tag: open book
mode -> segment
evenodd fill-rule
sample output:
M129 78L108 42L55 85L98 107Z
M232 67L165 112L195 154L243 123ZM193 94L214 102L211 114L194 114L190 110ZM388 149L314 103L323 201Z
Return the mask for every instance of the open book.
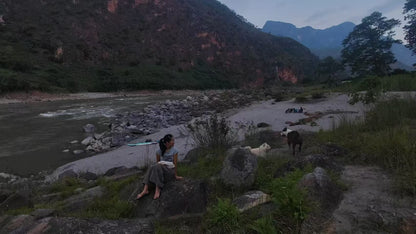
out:
M176 166L172 163L174 162L164 161L159 161L158 163L162 165L164 165L171 169L172 168L173 168Z

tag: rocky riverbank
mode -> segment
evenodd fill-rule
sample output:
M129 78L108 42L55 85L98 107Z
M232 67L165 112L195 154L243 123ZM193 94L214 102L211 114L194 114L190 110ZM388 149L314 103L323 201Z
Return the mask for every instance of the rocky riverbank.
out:
M96 127L90 124L84 126L84 130L89 136L80 141L85 146L85 150L93 153L97 153L109 150L111 148L120 146L130 141L153 133L161 129L188 123L191 119L214 113L219 113L234 108L240 108L248 105L255 101L264 100L267 96L263 92L259 92L236 90L230 90L226 91L208 91L198 95L188 96L182 100L168 100L162 103L147 106L143 111L132 111L125 113L119 113L111 122L107 131L99 133L95 131Z

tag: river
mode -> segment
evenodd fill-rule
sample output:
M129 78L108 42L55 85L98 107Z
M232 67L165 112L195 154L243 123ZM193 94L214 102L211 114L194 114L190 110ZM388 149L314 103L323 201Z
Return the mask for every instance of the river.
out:
M129 111L140 111L148 105L163 101L167 99L175 99L180 97L171 98L171 96L155 95L149 96L127 97L122 98L118 97L83 100L66 100L46 102L4 104L0 105L0 172L4 172L24 176L28 176L43 171L50 171L66 163L90 156L92 154L85 152L78 155L73 154L73 150L82 149L86 148L79 143L86 137L82 127L89 122L93 124L99 129L96 132L100 133L108 129L108 125L113 117L118 113ZM78 143L70 144L77 139ZM67 149L71 150L68 153L63 151Z

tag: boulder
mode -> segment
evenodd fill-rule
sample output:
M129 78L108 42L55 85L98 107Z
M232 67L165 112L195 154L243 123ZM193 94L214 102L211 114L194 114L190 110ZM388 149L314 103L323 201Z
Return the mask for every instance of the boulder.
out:
M128 168L124 167L118 167L114 169L116 170L111 169L106 172L105 176L107 176L107 179L110 180L120 180L131 176L143 174L143 171L136 167Z
M223 162L223 166L220 177L222 182L227 185L235 187L244 188L248 188L253 184L255 180L255 176L257 169L258 165L257 161L257 157L251 153L249 149L238 147L239 148L234 148L227 152L227 156Z
M35 220L41 219L47 217L54 216L56 214L56 210L52 209L38 209L34 211L31 214L29 214L35 218Z
M248 192L247 192L241 196L233 200L233 202L236 206L239 211L242 212L249 209L268 202L271 200L270 196L261 191L250 191Z
M95 199L104 196L105 192L105 188L100 186L96 186L85 191L80 194L75 195L71 197L70 197L63 201L64 205L63 205L62 209L68 212L74 212L82 210Z
M0 233L132 233L149 234L154 233L154 228L151 220L147 219L133 219L111 220L87 219L68 217L48 217L36 220L35 220L33 216L27 215L22 215L15 217L6 217L3 221L0 216Z
M78 176L77 172L76 174L71 168L71 170L67 170L62 173L58 176L58 180L63 180L69 178L77 178Z
M312 165L314 167L321 167L327 169L327 170L340 171L342 170L342 166L338 165L331 157L325 155L319 154L312 154L306 156L300 160L298 161L296 166L300 168L303 168L308 165Z
M73 154L78 155L84 152L84 150L75 150L74 149Z
M0 191L0 204L6 200L9 196L13 194L13 192L11 190L3 189L1 190Z
M207 188L206 184L204 182L197 180L190 180L186 179L179 181L174 181L166 184L163 189L159 198L160 199L153 200L153 192L137 201L137 205L135 209L135 216L141 218L166 218L178 215L189 214L202 213L206 211L207 199L208 199Z
M342 194L341 189L336 186L331 180L324 169L320 167L316 167L312 173L307 174L299 181L298 186L302 189L306 189L308 192L308 198L314 201L318 201L322 208L327 209L332 208L335 204L336 206L341 198Z
M88 181L89 180L97 180L98 178L98 177L95 173L89 172L84 172L86 173L82 173L79 175L79 179L80 178L84 179Z
M193 164L197 163L202 157L206 156L205 151L206 153L206 150L202 148L195 148L188 151L188 152L182 161L183 162Z
M16 192L11 194L0 204L0 213L2 213L6 211L11 210L27 207L33 207L33 203L30 197L30 193Z
M95 132L96 128L93 124L85 124L87 125L83 126L83 129L85 133L89 133L93 134Z
M88 137L83 140L82 140L81 144L85 145L89 145L94 139L94 138L90 136Z
M104 176L112 176L116 174L124 173L127 169L128 171L128 168L124 166L119 166L121 167L115 167L108 170L104 173Z
M264 128L272 126L271 125L267 123L263 122L261 122L257 124L258 129L259 128Z

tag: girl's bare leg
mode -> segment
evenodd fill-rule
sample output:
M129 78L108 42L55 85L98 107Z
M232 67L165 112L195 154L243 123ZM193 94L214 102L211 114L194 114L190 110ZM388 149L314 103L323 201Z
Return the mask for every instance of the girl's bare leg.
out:
M161 189L157 186L156 185L155 193L153 199L155 200L159 198L160 196Z
M143 191L137 195L136 200L137 200L146 195L149 193L148 188L148 184L145 184Z

